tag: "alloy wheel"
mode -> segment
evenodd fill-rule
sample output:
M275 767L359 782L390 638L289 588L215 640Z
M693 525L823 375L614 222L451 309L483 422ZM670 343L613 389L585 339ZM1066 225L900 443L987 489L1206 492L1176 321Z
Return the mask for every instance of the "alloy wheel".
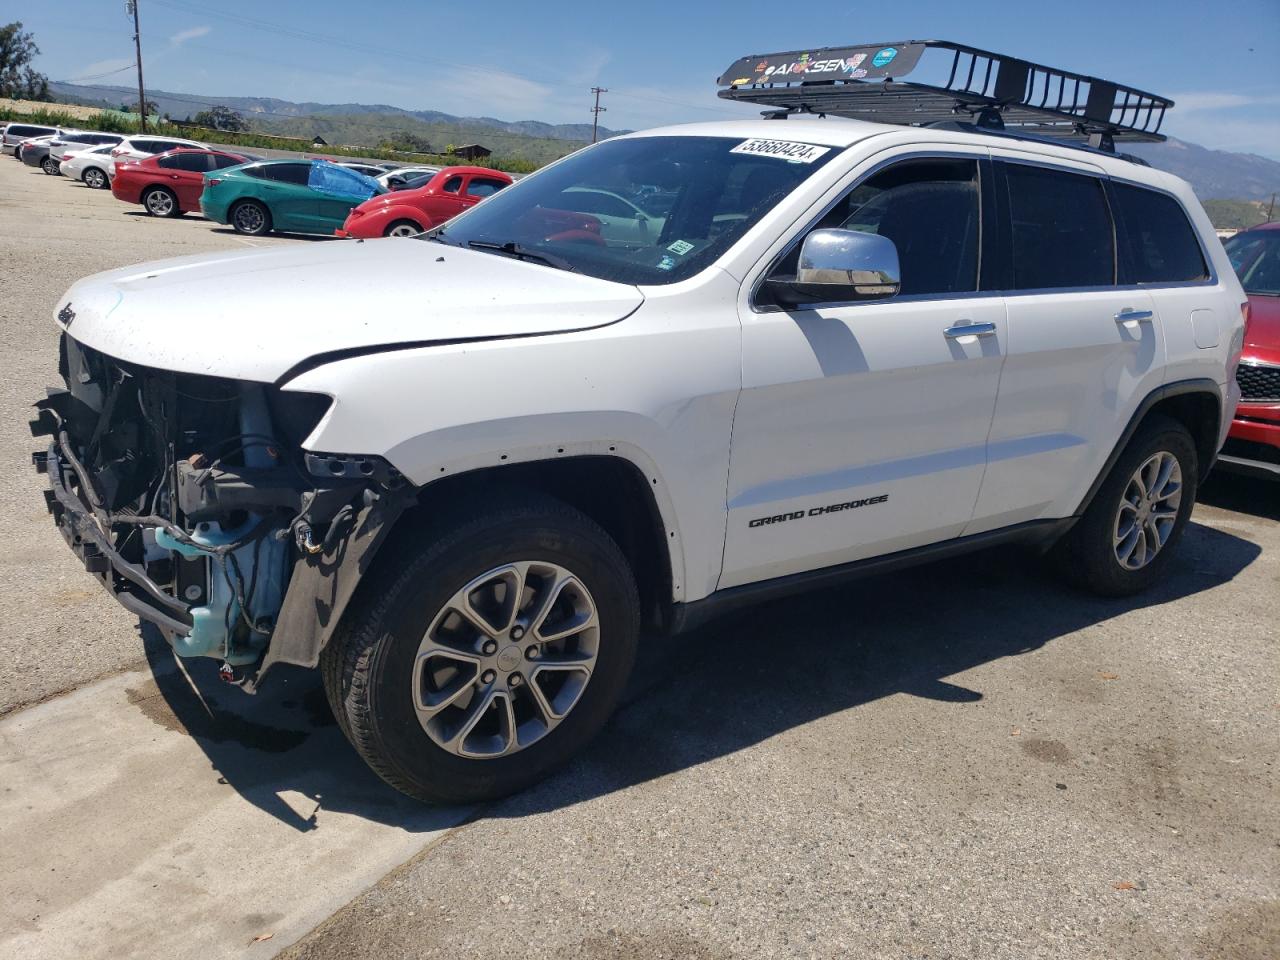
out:
M174 209L174 199L172 195L163 190L152 190L146 196L146 206L149 212L158 217L166 217L171 215Z
M254 204L246 203L236 208L234 215L234 226L242 232L248 234L255 234L261 232L266 224L262 210Z
M599 649L600 627L596 605L582 580L561 565L541 561L517 561L487 571L460 588L437 613L420 644L412 674L412 699L420 725L436 744L451 753L473 760L509 756L539 741L559 725L579 701L592 675Z
M1171 452L1161 451L1152 455L1135 471L1125 488L1115 520L1113 545L1117 561L1127 570L1138 570L1152 562L1168 540L1175 526L1182 498L1183 485L1181 467L1177 458Z
M395 237L410 237L417 236L421 231L411 224L405 223L399 223L391 228L388 232L386 236Z
M101 189L105 184L105 174L101 171L95 168L91 168L85 172L83 178L84 182L90 187L94 189Z

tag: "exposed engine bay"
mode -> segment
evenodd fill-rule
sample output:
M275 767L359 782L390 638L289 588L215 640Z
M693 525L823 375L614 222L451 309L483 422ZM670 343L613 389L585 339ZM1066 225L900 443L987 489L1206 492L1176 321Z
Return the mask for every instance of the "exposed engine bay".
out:
M159 627L179 655L220 658L223 677L252 689L273 661L313 665L383 534L408 499L406 482L381 458L305 452L301 445L333 402L329 396L284 391L269 385L157 370L120 362L62 335L59 367L67 389L50 389L31 425L33 435L53 438L47 453L34 454L35 465L50 476L47 505L73 550L127 609Z

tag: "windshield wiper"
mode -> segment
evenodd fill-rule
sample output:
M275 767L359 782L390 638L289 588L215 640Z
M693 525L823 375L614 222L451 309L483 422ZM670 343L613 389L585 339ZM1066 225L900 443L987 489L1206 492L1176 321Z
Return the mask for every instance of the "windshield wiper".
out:
M538 262L554 268L576 273L580 271L570 261L555 255L533 250L513 241L502 243L476 240L472 240L467 244L471 249L489 250L529 261Z

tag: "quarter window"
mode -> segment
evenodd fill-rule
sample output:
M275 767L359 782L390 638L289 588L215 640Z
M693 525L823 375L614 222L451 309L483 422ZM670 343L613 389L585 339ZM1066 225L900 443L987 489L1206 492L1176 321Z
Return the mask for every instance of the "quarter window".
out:
M496 192L506 186L505 182L487 178L472 177L468 185L466 191L468 195L476 197L486 197Z
M1095 177L1010 163L1005 165L1012 223L1013 286L1019 290L1107 286L1115 284L1115 258L1114 231L1101 180Z
M1112 184L1119 217L1125 226L1127 281L1134 283L1165 283L1204 280L1209 274L1194 230L1180 204L1169 196L1139 187L1123 184Z

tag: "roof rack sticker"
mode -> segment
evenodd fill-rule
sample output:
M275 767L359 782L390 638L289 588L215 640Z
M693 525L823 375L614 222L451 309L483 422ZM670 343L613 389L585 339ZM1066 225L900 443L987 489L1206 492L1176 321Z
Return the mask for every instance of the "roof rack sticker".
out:
M1171 100L1125 85L947 41L931 40L821 48L748 56L735 61L718 79L720 97L777 108L766 115L783 117L791 113L826 114L883 123L917 126L965 124L969 128L1018 136L1087 141L1090 146L1113 151L1115 141L1164 141L1160 128ZM921 67L919 80L905 78Z
M811 163L827 153L831 148L802 142L764 138L751 138L732 148L729 153L758 155L772 157L795 163Z

